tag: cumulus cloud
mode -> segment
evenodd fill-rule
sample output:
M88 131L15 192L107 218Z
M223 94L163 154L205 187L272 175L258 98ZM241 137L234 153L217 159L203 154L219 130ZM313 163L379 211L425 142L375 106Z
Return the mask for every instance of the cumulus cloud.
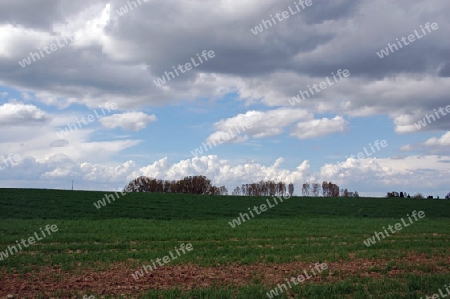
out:
M305 122L301 122L296 125L291 131L291 136L294 136L300 139L314 138L331 134L339 132L343 132L346 130L348 123L342 116L337 116L332 119L324 118L320 119L316 119Z
M411 114L401 114L397 116L394 117L395 131L398 133L405 133L418 132L418 127L413 123L417 123L418 118L421 114L416 112L413 116L412 112Z
M420 1L361 1L347 0L336 3L318 0L304 13L292 17L255 36L249 30L275 12L286 10L286 4L273 0L262 3L255 1L203 1L199 3L182 2L176 5L162 0L154 0L142 5L122 17L110 18L123 3L119 1L81 1L76 4L62 3L56 8L37 2L27 4L30 11L41 12L32 16L24 12L23 5L7 2L1 3L3 43L0 48L0 77L4 83L34 92L40 101L54 105L67 105L73 103L88 105L114 100L124 109L141 107L146 104L161 104L214 96L233 91L249 103L261 102L268 106L289 105L287 100L309 84L321 82L335 70L346 68L352 73L350 78L316 95L320 101L307 101L306 106L333 111L337 99L347 98L353 104L346 114L372 115L404 109L406 102L411 108L425 110L444 102L450 85L447 77L441 76L438 82L436 74L447 69L448 58L445 54L450 45L445 37L449 22L446 14L450 9L450 4L439 0L432 0L425 12ZM17 62L42 45L51 43L65 32L59 28L70 24L77 38L75 44L36 62L33 67L22 70ZM380 60L376 53L388 43L416 29L431 19L441 27L431 35L393 55ZM174 80L165 88L158 88L150 83L177 64L186 62L205 49L215 50L216 58ZM412 20L403 16L416 16ZM164 19L167 11L173 12ZM164 28L158 25L164 20ZM91 68L100 64L102 68ZM67 68L74 70L68 74ZM201 19L201 25L195 25Z
M359 159L349 158L336 164L324 164L318 173L311 171L309 161L305 160L292 170L283 166L284 158L279 158L274 160L272 164L266 165L256 162L234 163L228 160L220 159L216 155L203 156L172 163L165 157L143 167L139 167L134 161L130 160L123 163L108 166L97 163L83 162L77 162L62 154L50 156L43 160L36 160L30 157L22 160L14 168L13 177L29 180L30 184L50 180L57 183L67 183L67 178L71 178L91 188L99 190L99 186L111 186L111 182L117 188L122 187L129 181L141 175L171 180L180 179L186 176L195 175L206 175L216 185L224 185L230 188L246 183L268 180L290 182L294 183L297 195L301 193L301 184L306 181L311 182L334 181L342 187L357 190L375 188L383 190L397 189L415 185L433 189L447 186L447 180L449 173L448 166L450 156L413 156L395 159L389 158L377 159L373 158ZM5 185L12 174L5 171L0 173L0 187Z
M412 144L408 144L401 147L401 151L408 152L414 151L419 152L426 154L450 154L450 131L448 131L439 137L432 137L421 143Z
M152 164L142 168L133 173L132 177L136 177L142 175L167 179L179 179L189 175L205 175L212 180L214 184L230 186L239 185L245 182L249 183L264 180L271 180L291 182L303 181L310 178L309 169L309 164L306 160L293 171L281 168L282 158L276 159L272 165L266 166L259 163L252 163L234 164L230 161L221 159L214 155L208 155L180 161L176 163L170 164L167 158L160 159Z
M447 147L447 149L450 145L450 131L448 132L447 132L439 138L433 137L424 142L424 144L422 145L429 147Z
M126 130L138 131L143 129L147 127L148 123L157 121L156 115L148 115L142 112L127 112L129 113L116 114L109 116L104 117L99 120L103 127L110 129L114 128L119 127Z
M405 188L417 190L417 187L434 190L444 187L446 183L446 178L450 173L448 166L448 162L449 156L443 156L430 155L426 156L413 156L393 158L371 158L359 159L351 158L332 164L325 164L320 171L320 177L326 180L332 180L346 186L355 186L352 188L364 188L366 191L371 189L380 191L380 186L385 190L405 190Z
M411 110L406 113L403 112L398 115L394 116L395 129L397 133L408 133L420 131L427 131L444 130L448 129L448 125L450 124L450 117L447 115L450 114L450 105L445 105L440 107L436 107L431 111L423 111L419 110L411 111Z
M249 111L244 114L240 114L234 117L228 118L215 123L214 127L217 131L212 134L207 138L207 142L213 142L216 140L224 140L225 143L240 142L246 141L249 137L256 138L260 138L278 135L282 133L286 127L302 119L312 119L312 114L303 109L278 108L280 109L272 110L266 112L260 111ZM230 138L225 138L230 134Z
M20 103L6 103L0 106L0 126L25 126L33 124L44 124L51 121L51 117L46 113L40 109L33 105L28 105Z
M116 189L121 189L125 185L130 174L137 169L134 161L129 161L111 166L98 163L84 162L78 162L63 154L50 155L44 159L36 159L32 157L26 157L21 160L10 168L0 172L0 187L7 187L11 180L15 180L23 183L22 187L42 187L44 183L47 187L60 188L64 186L70 187L70 181L74 180L76 186L81 186L86 189L101 190L111 190L111 184Z

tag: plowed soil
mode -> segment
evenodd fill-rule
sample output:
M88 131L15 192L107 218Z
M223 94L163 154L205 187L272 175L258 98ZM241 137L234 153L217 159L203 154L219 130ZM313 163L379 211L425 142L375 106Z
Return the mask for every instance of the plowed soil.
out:
M168 289L176 287L183 290L200 289L213 286L234 287L253 284L257 281L271 289L278 283L284 283L286 278L297 277L305 270L309 270L313 263L301 262L294 262L284 264L259 264L245 265L235 264L216 267L202 267L192 264L170 266L170 265L163 266L151 272L136 280L132 276L138 269L126 263L119 263L108 265L107 270L98 272L94 267L77 271L67 272L58 267L38 267L32 272L24 274L1 273L0 298L7 298L7 295L14 295L14 298L33 297L37 294L45 294L46 298L56 297L62 298L54 294L74 294L77 290L79 294L88 292L103 295L117 295L122 294L133 299L151 289ZM327 275L315 275L306 282L311 283L318 283L331 282L350 277L372 277L376 280L386 276L396 276L404 274L422 274L437 273L442 274L449 273L450 256L428 258L424 254L410 253L406 258L391 260L379 260L355 259L330 263L326 261L320 261L327 263L329 271ZM425 272L417 269L430 269ZM382 274L380 269L387 269ZM77 298L68 296L63 298Z

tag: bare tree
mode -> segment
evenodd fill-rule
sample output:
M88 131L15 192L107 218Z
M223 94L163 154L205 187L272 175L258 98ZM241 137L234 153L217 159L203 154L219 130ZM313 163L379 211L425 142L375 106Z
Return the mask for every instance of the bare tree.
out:
M324 197L326 197L330 196L330 191L328 183L325 181L323 181L322 186L322 193Z
M238 186L232 191L232 195L238 196L236 195L241 195L241 190L239 186Z
M235 188L232 194L235 195L241 194L247 196L268 196L283 195L287 194L286 192L287 188L285 183L281 181L277 183L273 181L260 181L260 182L248 184L242 184L241 189ZM293 183L291 188L294 188Z
M220 189L218 187L214 186L212 186L208 191L207 195L208 194L213 195L220 195Z
M288 186L288 190L289 196L293 197L292 196L294 192L294 184L292 183L291 182Z
M219 191L220 195L228 195L228 190L225 186L221 186L220 188L219 186Z
M302 195L305 196L309 196L310 194L310 184L307 182L303 184L302 187Z
M329 196L334 197L339 197L339 186L335 184L334 184L331 182L329 182L328 187Z
M342 192L342 196L345 197L349 197L349 194L348 189L343 189Z
M312 186L312 196L317 197L319 195L320 189L320 184L318 183L313 183Z

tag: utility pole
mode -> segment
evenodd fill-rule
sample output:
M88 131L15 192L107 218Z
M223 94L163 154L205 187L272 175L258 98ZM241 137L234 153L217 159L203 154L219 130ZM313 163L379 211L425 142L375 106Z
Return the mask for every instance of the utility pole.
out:
M74 180L72 180L72 191L74 191Z

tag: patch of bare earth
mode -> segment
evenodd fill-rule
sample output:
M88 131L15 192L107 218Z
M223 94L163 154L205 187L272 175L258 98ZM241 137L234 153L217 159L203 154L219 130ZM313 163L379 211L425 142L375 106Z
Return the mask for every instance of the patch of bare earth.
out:
M255 280L270 288L279 283L285 282L285 278L297 277L314 264L307 262L294 262L283 264L265 264L261 263L249 265L235 264L217 267L202 267L192 264L170 266L170 265L163 266L148 274L144 272L144 276L136 280L130 275L139 270L124 263L110 264L106 270L98 272L94 269L82 270L80 274L69 273L58 267L40 267L31 273L21 274L1 273L0 298L5 298L9 294L14 294L14 298L33 297L37 294L45 294L46 298L61 294L82 294L88 292L103 295L118 295L137 296L151 289L168 289L176 287L183 290L198 289L214 286L229 287L234 287L253 284ZM367 277L380 278L385 276L392 277L408 273L413 274L425 274L421 270L402 269L418 266L427 269L426 273L443 274L450 273L448 268L441 265L450 265L450 256L429 258L423 254L411 253L403 259L387 260L371 260L359 258L354 258L349 261L342 261L330 263L326 261L329 270L328 275L317 275L308 280L308 283L315 283L332 282L351 277ZM373 269L387 269L385 274ZM394 265L403 264L401 269ZM76 298L68 296L62 298Z

